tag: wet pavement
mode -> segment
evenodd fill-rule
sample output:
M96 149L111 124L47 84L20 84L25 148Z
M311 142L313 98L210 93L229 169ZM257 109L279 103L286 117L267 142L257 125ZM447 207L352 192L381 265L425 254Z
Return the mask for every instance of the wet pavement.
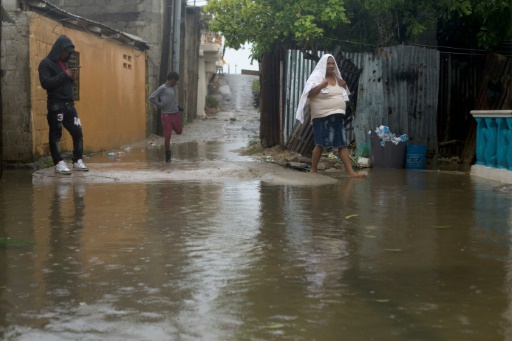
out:
M252 128L229 130L229 113L225 119L198 121L187 127L192 132L203 123L205 131L218 124L218 137L198 139L185 134L174 142L172 165L164 164L160 140L153 139L127 149L120 148L111 159L106 153L89 157L90 173L66 177L8 170L0 181L0 339L11 340L503 340L512 339L512 234L512 197L509 186L463 173L396 169L371 169L367 179L335 178L286 170L278 171L271 165L239 155L236 150L252 138ZM124 175L99 182L100 173ZM234 107L233 114L240 112L250 120L250 110ZM266 172L274 173L273 181L267 181ZM329 178L325 184L313 181L318 178Z

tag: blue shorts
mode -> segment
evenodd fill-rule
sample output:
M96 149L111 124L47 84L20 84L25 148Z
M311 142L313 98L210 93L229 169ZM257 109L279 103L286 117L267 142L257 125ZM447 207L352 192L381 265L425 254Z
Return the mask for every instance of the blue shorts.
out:
M320 146L324 148L336 148L347 147L348 145L346 140L346 136L344 124L344 114L333 114L325 117L317 118L313 119L314 144Z

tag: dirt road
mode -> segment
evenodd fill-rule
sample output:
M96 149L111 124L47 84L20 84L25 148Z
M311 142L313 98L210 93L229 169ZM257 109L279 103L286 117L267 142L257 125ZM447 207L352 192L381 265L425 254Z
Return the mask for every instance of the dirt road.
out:
M74 172L70 175L55 174L53 167L37 171L33 175L33 183L66 182L105 183L114 182L194 181L245 181L258 180L275 184L300 185L323 185L337 183L336 179L318 174L312 174L296 171L255 158L240 155L238 151L259 137L259 112L253 107L251 87L255 77L248 75L218 75L218 93L214 95L220 100L219 112L185 125L183 134L172 138L173 159L169 164L163 162L163 138L155 136L129 146L124 146L117 151L123 157L108 158L106 153L88 156L85 160L90 172Z

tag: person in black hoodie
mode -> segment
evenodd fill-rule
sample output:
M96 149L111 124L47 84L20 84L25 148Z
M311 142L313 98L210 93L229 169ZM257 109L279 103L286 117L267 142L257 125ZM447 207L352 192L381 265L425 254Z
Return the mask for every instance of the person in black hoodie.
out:
M47 91L47 119L49 126L49 145L50 151L55 167L55 172L62 174L72 174L61 156L59 146L62 135L62 125L70 134L73 141L73 169L79 171L89 171L83 162L83 136L82 129L79 117L74 105L74 92L73 85L77 75L78 69L76 68L69 69L67 63L71 55L74 51L74 46L71 40L65 35L61 35L57 39L50 52L40 63L38 69L41 86Z

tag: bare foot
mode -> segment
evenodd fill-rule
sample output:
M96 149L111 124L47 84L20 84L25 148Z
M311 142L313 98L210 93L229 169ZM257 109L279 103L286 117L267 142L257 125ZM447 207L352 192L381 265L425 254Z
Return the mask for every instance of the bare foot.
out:
M356 173L348 175L348 177L355 178L364 178L367 176L364 174L359 173Z

